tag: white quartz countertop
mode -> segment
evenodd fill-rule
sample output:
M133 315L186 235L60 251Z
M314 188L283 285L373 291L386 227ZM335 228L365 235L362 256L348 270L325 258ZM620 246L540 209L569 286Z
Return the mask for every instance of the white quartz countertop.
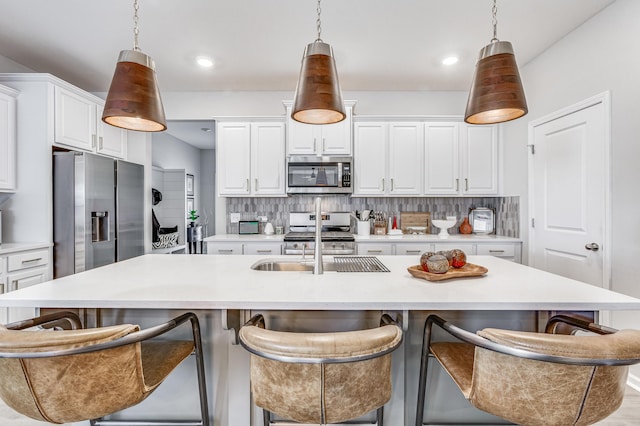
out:
M276 235L276 234L269 235L263 234L218 234L220 235L215 235L204 238L203 240L206 244L206 242L283 242L284 235L280 234Z
M377 257L391 272L360 273L330 272L315 276L309 272L279 272L250 270L250 266L265 256L183 255L150 254L0 295L0 306L19 307L201 309L352 310L640 310L640 300L491 256L469 256L468 261L488 268L487 276L436 282L431 282L412 277L406 268L419 262L416 256L381 256ZM295 260L295 256L280 256L276 259ZM325 261L333 259L326 255Z
M46 242L41 242L39 243L4 243L0 244L0 255L8 254L20 251L36 249L47 248L51 247L54 244Z
M446 238L441 238L436 234L406 234L388 235L354 235L356 242L412 242L419 243L423 242L436 243L462 242L471 243L480 243L484 242L491 243L517 243L523 241L517 238L493 235L457 234L451 234Z
M411 234L400 234L398 235L354 235L356 242L386 242L390 243L395 242L409 242L421 243L425 242L434 243L440 242L444 243L451 242L483 243L518 243L522 241L517 238L493 235L472 235L451 234L448 238L444 239L440 238L437 234L425 234L421 235ZM228 234L220 234L212 236L203 239L204 242L282 242L285 235L276 235L254 234L250 235Z

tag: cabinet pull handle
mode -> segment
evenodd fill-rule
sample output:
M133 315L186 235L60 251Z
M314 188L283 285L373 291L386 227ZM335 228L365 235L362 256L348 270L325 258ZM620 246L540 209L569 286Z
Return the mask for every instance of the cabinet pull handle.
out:
M385 180L386 179L382 178L382 191L385 191Z
M101 150L103 149L103 138L101 135L98 139L99 146L98 144L99 150Z
M97 136L96 134L92 134L91 141L91 147L94 148L96 147L96 140Z
M266 250L257 250L257 253L263 254L263 253L267 254L265 253L272 253L272 250L270 249Z
M391 183L391 187L390 191L393 192L394 190L394 179L392 178L390 179Z
M246 180L246 190L249 191L250 191L250 182L248 177Z
M233 253L233 249L218 249L219 253Z
M406 250L406 254L418 254L422 251L420 250Z
M465 178L465 191L469 191L468 180L468 178Z
M255 178L255 186L254 184L255 188L255 191L258 191L258 180L259 179Z
M314 146L313 144L314 148L313 149L314 153L317 152L317 140L314 136Z
M322 152L324 153L326 149L326 146L325 139L323 136L322 141Z
M504 250L489 250L490 253L504 253Z
M455 191L459 191L459 180L460 179L456 178L456 187Z
M379 249L377 250L368 249L367 252L368 253L382 253L382 250Z
M23 261L20 263L25 264L35 262L42 260L42 257L39 257L37 258L25 260L21 260Z
M4 283L0 283L0 294L4 294L5 292L5 287Z

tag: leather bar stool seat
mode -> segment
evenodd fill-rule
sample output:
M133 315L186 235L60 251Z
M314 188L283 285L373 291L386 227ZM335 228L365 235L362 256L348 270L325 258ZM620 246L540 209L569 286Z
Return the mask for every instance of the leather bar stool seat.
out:
M165 323L142 331L138 325L127 324L87 329L77 329L81 324L79 318L70 311L48 315L0 327L0 395L7 405L19 413L36 420L59 424L90 420L92 425L120 423L116 420L104 420L103 417L137 404L147 398L183 360L195 352L202 417L199 421L178 421L171 424L209 425L209 421L200 332L197 317L192 313L184 314ZM190 340L148 340L163 334L190 320L194 337ZM71 324L72 329L59 329L63 323ZM137 422L121 421L127 424L136 424Z
M251 353L251 391L255 404L265 410L264 425L270 424L270 412L286 419L302 423L321 424L338 423L354 419L374 410L378 410L378 425L382 424L382 408L391 397L391 354L402 342L402 330L386 314L379 328L363 330L329 333L305 333L283 332L264 329L264 318L259 314L242 327L239 334L241 344Z
M453 325L434 314L426 319L421 365L416 420L416 426L424 425L423 420L427 375L427 360L431 353L451 377L466 399L477 408L517 424L535 426L591 425L611 415L622 403L630 364L640 363L640 330L615 330L600 326L575 316L561 315L551 318L546 333L525 332L487 328L474 334ZM431 342L431 328L434 324L461 340L457 342ZM558 324L568 324L572 334L555 334ZM592 333L573 333L576 329Z

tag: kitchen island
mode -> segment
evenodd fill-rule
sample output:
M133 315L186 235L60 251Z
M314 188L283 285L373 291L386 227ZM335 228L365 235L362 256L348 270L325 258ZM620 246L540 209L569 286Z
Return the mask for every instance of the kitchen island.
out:
M377 257L391 272L359 273L327 272L320 276L307 272L281 272L252 270L250 266L266 257L260 256L145 255L140 257L44 283L0 296L0 307L77 308L87 312L99 310L102 323L139 322L145 327L184 310L195 310L202 319L205 335L205 348L210 355L208 375L212 411L216 425L249 425L250 405L247 353L235 343L234 327L255 312L265 312L268 327L325 331L318 328L349 329L374 326L382 311L401 316L406 334L404 345L394 353L394 394L384 414L390 425L412 424L422 323L429 312L437 311L467 328L476 329L488 326L535 330L549 311L640 310L640 300L490 256L469 256L468 261L488 268L488 273L481 277L432 282L412 277L407 271L407 267L418 263L418 256L381 256ZM176 399L170 392L162 394L161 390L148 401L128 411L143 417L151 412L172 416L180 413L175 404L166 404L166 398ZM448 406L467 403L456 401L447 377L435 375L438 399L428 403L440 406L441 411L428 410L436 415L449 416ZM495 420L464 406L455 416L490 422ZM193 386L193 395L180 395L181 406L188 413L197 398ZM272 259L299 262L299 258L292 256L277 256ZM259 421L261 416L254 409L253 419ZM179 374L189 375L188 368Z

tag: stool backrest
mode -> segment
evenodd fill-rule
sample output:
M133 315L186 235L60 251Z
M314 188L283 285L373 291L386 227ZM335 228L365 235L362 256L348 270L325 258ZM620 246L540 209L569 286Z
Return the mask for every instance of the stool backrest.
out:
M397 325L387 325L374 329L332 333L296 333L267 330L254 326L245 326L240 331L241 344L251 352L251 390L256 405L287 419L303 423L325 424L342 422L359 417L384 405L391 398L391 353L402 342L402 331Z
M476 407L519 424L538 425L588 425L605 418L619 407L623 399L628 371L628 365L572 365L521 358L476 347L475 352L471 392L469 399ZM477 334L497 343L520 349L552 355L597 360L611 360L636 359L640 356L640 331L623 330L613 334L601 335L564 335L522 332L494 329L484 329Z

